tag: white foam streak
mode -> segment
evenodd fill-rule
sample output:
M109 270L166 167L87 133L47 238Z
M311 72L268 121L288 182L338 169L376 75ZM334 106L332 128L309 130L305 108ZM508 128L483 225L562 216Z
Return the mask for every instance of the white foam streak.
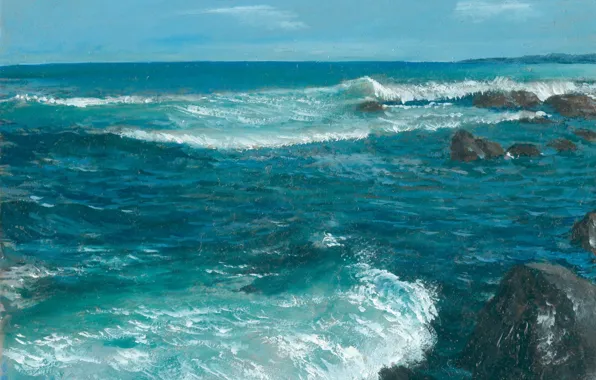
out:
M322 142L346 140L356 140L366 138L369 134L371 130L358 130L330 132L313 132L309 135L308 131L292 135L279 133L263 134L256 132L237 136L220 134L215 134L207 135L206 133L198 134L185 133L177 131L155 131L133 130L125 130L117 133L122 137L130 138L153 142L184 144L192 146L213 149L228 149L247 150L263 148L273 148Z
M154 102L156 99L136 96L124 96L100 98L92 98L78 97L62 99L46 96L23 94L25 95L16 95L13 100L25 102L31 102L50 105L57 105L74 107L79 108L83 108L95 106L101 106L119 104L146 104Z
M553 81L519 82L503 77L498 77L493 80L487 81L468 80L453 82L439 82L433 81L417 84L387 83L382 84L376 80L369 77L364 77L342 84L346 91L355 91L362 92L382 101L399 101L403 102L418 101L433 101L455 99L460 99L471 95L493 91L498 92L503 92L523 90L533 92L543 101L551 96L577 92L593 94L596 89L594 85L580 84L570 81Z

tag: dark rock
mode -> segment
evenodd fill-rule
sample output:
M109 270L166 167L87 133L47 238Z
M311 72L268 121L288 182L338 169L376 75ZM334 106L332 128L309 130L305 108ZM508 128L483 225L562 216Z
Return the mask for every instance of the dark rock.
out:
M547 264L532 264L513 268L503 279L495 296L485 306L479 315L477 325L458 362L462 367L472 372L474 379L562 380L593 379L596 373L596 286L563 267Z
M596 117L596 100L595 100L585 95L572 94L574 95L556 95L547 99L545 103L553 108L560 114L567 117L579 117L592 118Z
M596 132L586 129L575 129L574 134L588 141L592 142L596 142Z
M574 152L577 150L577 146L571 141L567 139L561 138L548 142L547 146L551 147L559 152Z
M361 112L371 113L384 111L384 105L376 101L367 101L358 105L357 109Z
M476 137L470 133L464 130L458 130L453 137L451 143L451 160L470 162L468 161L474 161L480 158L485 159L489 159L499 157L504 155L504 151L500 144Z
M402 366L397 366L399 367L383 368L379 373L379 380L434 380L434 378L430 376L422 374L417 371L414 371Z
M526 91L513 91L509 92L489 92L476 95L473 100L473 105L482 108L533 108L539 106L541 103L540 99L533 93Z
M583 246L581 247L596 254L596 211L592 211L587 214L582 220L575 223L572 229L572 236L571 238L574 243Z
M240 292L243 292L248 294L261 292L260 291L260 290L253 285L252 284L248 285L247 285L239 289Z
M510 147L507 151L508 155L516 158L521 157L536 157L542 155L539 149L536 145L532 144L522 143L516 143Z

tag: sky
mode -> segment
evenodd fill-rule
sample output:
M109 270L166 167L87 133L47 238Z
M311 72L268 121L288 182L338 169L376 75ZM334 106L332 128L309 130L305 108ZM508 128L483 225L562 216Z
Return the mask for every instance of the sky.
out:
M447 61L486 57L509 57L533 54L562 53L596 53L596 0L329 0L0 0L0 64L76 62L161 61L343 61L366 60Z

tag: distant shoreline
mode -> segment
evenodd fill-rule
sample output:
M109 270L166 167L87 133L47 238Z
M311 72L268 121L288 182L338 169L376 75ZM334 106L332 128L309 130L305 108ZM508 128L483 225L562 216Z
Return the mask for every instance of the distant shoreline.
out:
M185 61L133 61L63 62L26 63L12 64L0 64L0 69L15 67L40 66L92 65L130 65L173 64L286 64L365 64L369 63L390 64L440 64L495 63L518 64L544 64L548 63L565 64L596 64L596 53L576 55L572 54L553 54L543 55L530 55L518 57L496 57L482 58L448 61L422 61L380 60L353 60L319 61L314 60L294 61L277 60L267 61L254 60L222 61L205 60Z

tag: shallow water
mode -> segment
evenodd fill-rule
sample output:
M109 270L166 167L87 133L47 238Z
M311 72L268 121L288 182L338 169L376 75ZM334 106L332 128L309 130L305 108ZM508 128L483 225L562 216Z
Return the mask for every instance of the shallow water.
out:
M567 235L574 221L594 208L596 146L573 136L570 127L595 128L591 122L562 120L549 109L542 109L560 123L551 125L521 123L520 119L536 117L536 111L496 111L473 108L471 98L476 92L528 89L544 100L550 95L575 92L596 95L596 67L589 65L392 64L382 63L326 64L199 64L88 65L0 68L2 208L6 258L0 284L0 293L12 319L5 343L10 378L179 379L375 379L379 368L393 364L412 365L428 357L438 378L466 378L466 374L451 368L452 359L474 325L475 313L493 293L503 273L516 263L547 260L569 266L592 280L596 275L591 255L569 244ZM450 162L448 148L453 129L462 127L507 146L515 142L539 143L545 151L541 158L469 163ZM546 148L546 142L559 137L571 138L580 147L576 154L558 154ZM362 114L355 109L360 102L372 99L393 102L382 114Z

